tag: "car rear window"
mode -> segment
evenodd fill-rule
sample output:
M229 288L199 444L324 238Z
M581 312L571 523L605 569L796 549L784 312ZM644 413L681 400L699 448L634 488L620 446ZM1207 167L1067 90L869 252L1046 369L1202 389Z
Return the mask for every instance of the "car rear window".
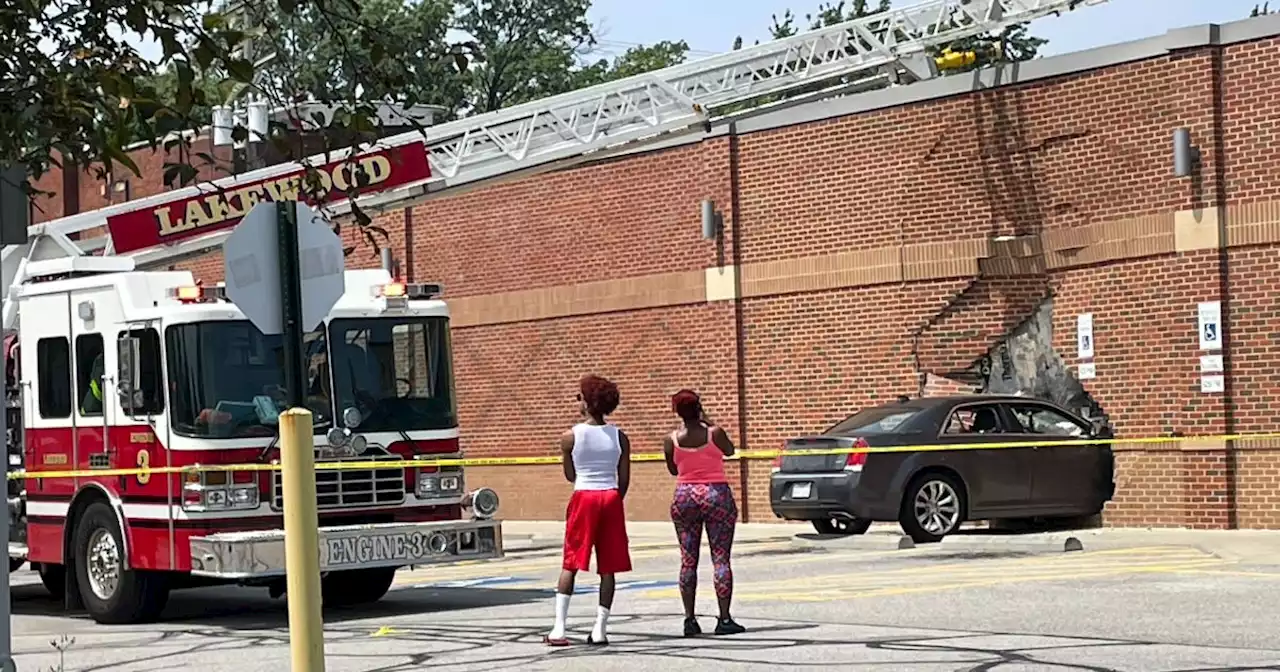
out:
M920 409L908 408L878 407L864 410L840 422L827 431L826 434L840 436L858 434L887 434L899 431L907 421L919 413Z

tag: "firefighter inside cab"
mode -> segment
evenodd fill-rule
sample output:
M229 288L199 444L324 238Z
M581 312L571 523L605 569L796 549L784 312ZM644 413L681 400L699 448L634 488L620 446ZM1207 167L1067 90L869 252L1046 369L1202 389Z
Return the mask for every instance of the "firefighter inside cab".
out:
M81 414L87 416L101 415L103 411L102 386L105 366L104 353L100 352L94 359L90 369L88 388L82 400L81 409Z

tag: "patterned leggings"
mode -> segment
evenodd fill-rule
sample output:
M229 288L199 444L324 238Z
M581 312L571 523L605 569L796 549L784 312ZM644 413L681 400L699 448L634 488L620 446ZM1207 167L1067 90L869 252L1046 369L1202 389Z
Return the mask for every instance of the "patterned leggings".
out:
M681 567L678 584L683 592L696 589L702 530L704 524L708 534L714 571L714 586L718 598L727 598L732 594L733 580L730 557L738 512L732 491L727 484L679 484L676 489L671 508L671 515L681 547Z

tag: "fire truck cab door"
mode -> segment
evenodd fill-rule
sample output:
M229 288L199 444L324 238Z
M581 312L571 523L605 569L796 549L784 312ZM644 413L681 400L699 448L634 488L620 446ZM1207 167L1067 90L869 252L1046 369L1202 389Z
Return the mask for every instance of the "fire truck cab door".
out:
M73 400L76 417L76 437L81 469L106 469L127 466L119 463L108 428L119 402L114 399L117 333L122 330L120 301L114 287L73 291L70 296L73 370L74 374Z

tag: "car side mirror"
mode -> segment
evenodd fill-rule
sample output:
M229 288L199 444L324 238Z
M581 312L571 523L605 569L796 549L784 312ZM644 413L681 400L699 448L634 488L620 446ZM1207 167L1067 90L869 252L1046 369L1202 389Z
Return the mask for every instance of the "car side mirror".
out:
M1095 438L1106 439L1114 438L1114 433L1105 417L1090 418L1090 423L1092 427L1092 433Z

